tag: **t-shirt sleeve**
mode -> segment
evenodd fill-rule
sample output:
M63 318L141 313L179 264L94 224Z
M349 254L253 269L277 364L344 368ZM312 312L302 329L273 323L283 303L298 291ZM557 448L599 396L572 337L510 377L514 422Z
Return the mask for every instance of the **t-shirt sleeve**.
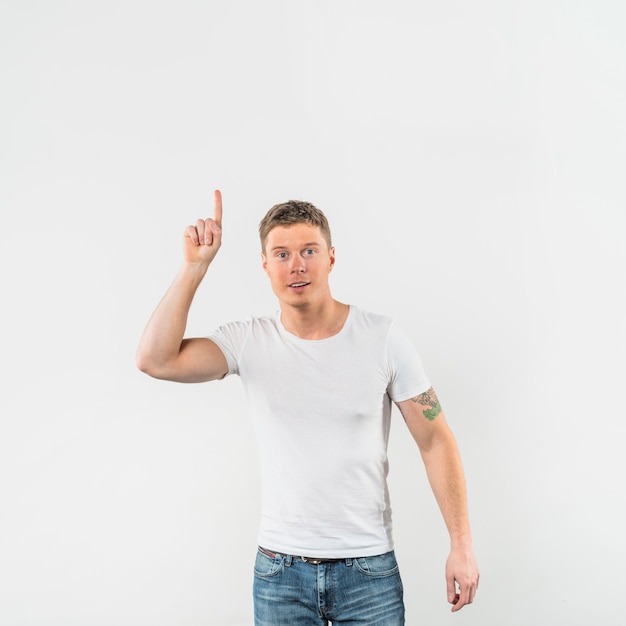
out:
M418 353L409 336L399 328L396 323L392 323L388 334L387 349L390 371L390 381L388 387L388 394L394 402L401 402L416 396L430 388L431 384L427 376Z
M240 358L250 331L250 321L241 321L228 323L219 327L206 337L216 343L223 353L227 361L228 367L228 375L234 374L239 375L240 373L239 366Z

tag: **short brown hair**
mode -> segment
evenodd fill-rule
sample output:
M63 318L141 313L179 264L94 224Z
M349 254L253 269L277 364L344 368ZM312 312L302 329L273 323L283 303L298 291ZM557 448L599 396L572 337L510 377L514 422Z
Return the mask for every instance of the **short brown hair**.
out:
M274 205L267 213L259 225L259 231L262 248L265 252L265 242L270 231L277 226L289 226L301 223L306 223L319 228L330 250L332 246L330 228L327 219L322 211L309 202L297 200L289 200L289 201Z

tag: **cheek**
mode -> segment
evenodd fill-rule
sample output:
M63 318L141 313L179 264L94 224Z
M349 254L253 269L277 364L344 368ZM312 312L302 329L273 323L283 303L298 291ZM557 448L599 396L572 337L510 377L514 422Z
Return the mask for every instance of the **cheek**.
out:
M269 263L271 264L265 264L264 269L267 275L271 281L277 281L282 280L283 271L281 271L282 268L277 264Z

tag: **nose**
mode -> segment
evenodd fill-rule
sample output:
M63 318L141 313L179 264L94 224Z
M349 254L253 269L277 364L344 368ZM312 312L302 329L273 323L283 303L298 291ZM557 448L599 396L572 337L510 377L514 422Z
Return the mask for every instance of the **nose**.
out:
M292 273L302 273L306 271L306 267L304 259L299 255L295 255L292 257L291 270Z

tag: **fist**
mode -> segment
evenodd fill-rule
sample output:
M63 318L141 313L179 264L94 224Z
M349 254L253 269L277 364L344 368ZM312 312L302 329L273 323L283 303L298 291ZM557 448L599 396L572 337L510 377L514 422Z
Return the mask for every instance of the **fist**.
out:
M215 256L221 245L222 231L222 205L221 192L217 189L214 193L214 218L198 219L194 225L190 225L185 229L183 243L183 249L185 261L189 263L194 263L209 264Z

